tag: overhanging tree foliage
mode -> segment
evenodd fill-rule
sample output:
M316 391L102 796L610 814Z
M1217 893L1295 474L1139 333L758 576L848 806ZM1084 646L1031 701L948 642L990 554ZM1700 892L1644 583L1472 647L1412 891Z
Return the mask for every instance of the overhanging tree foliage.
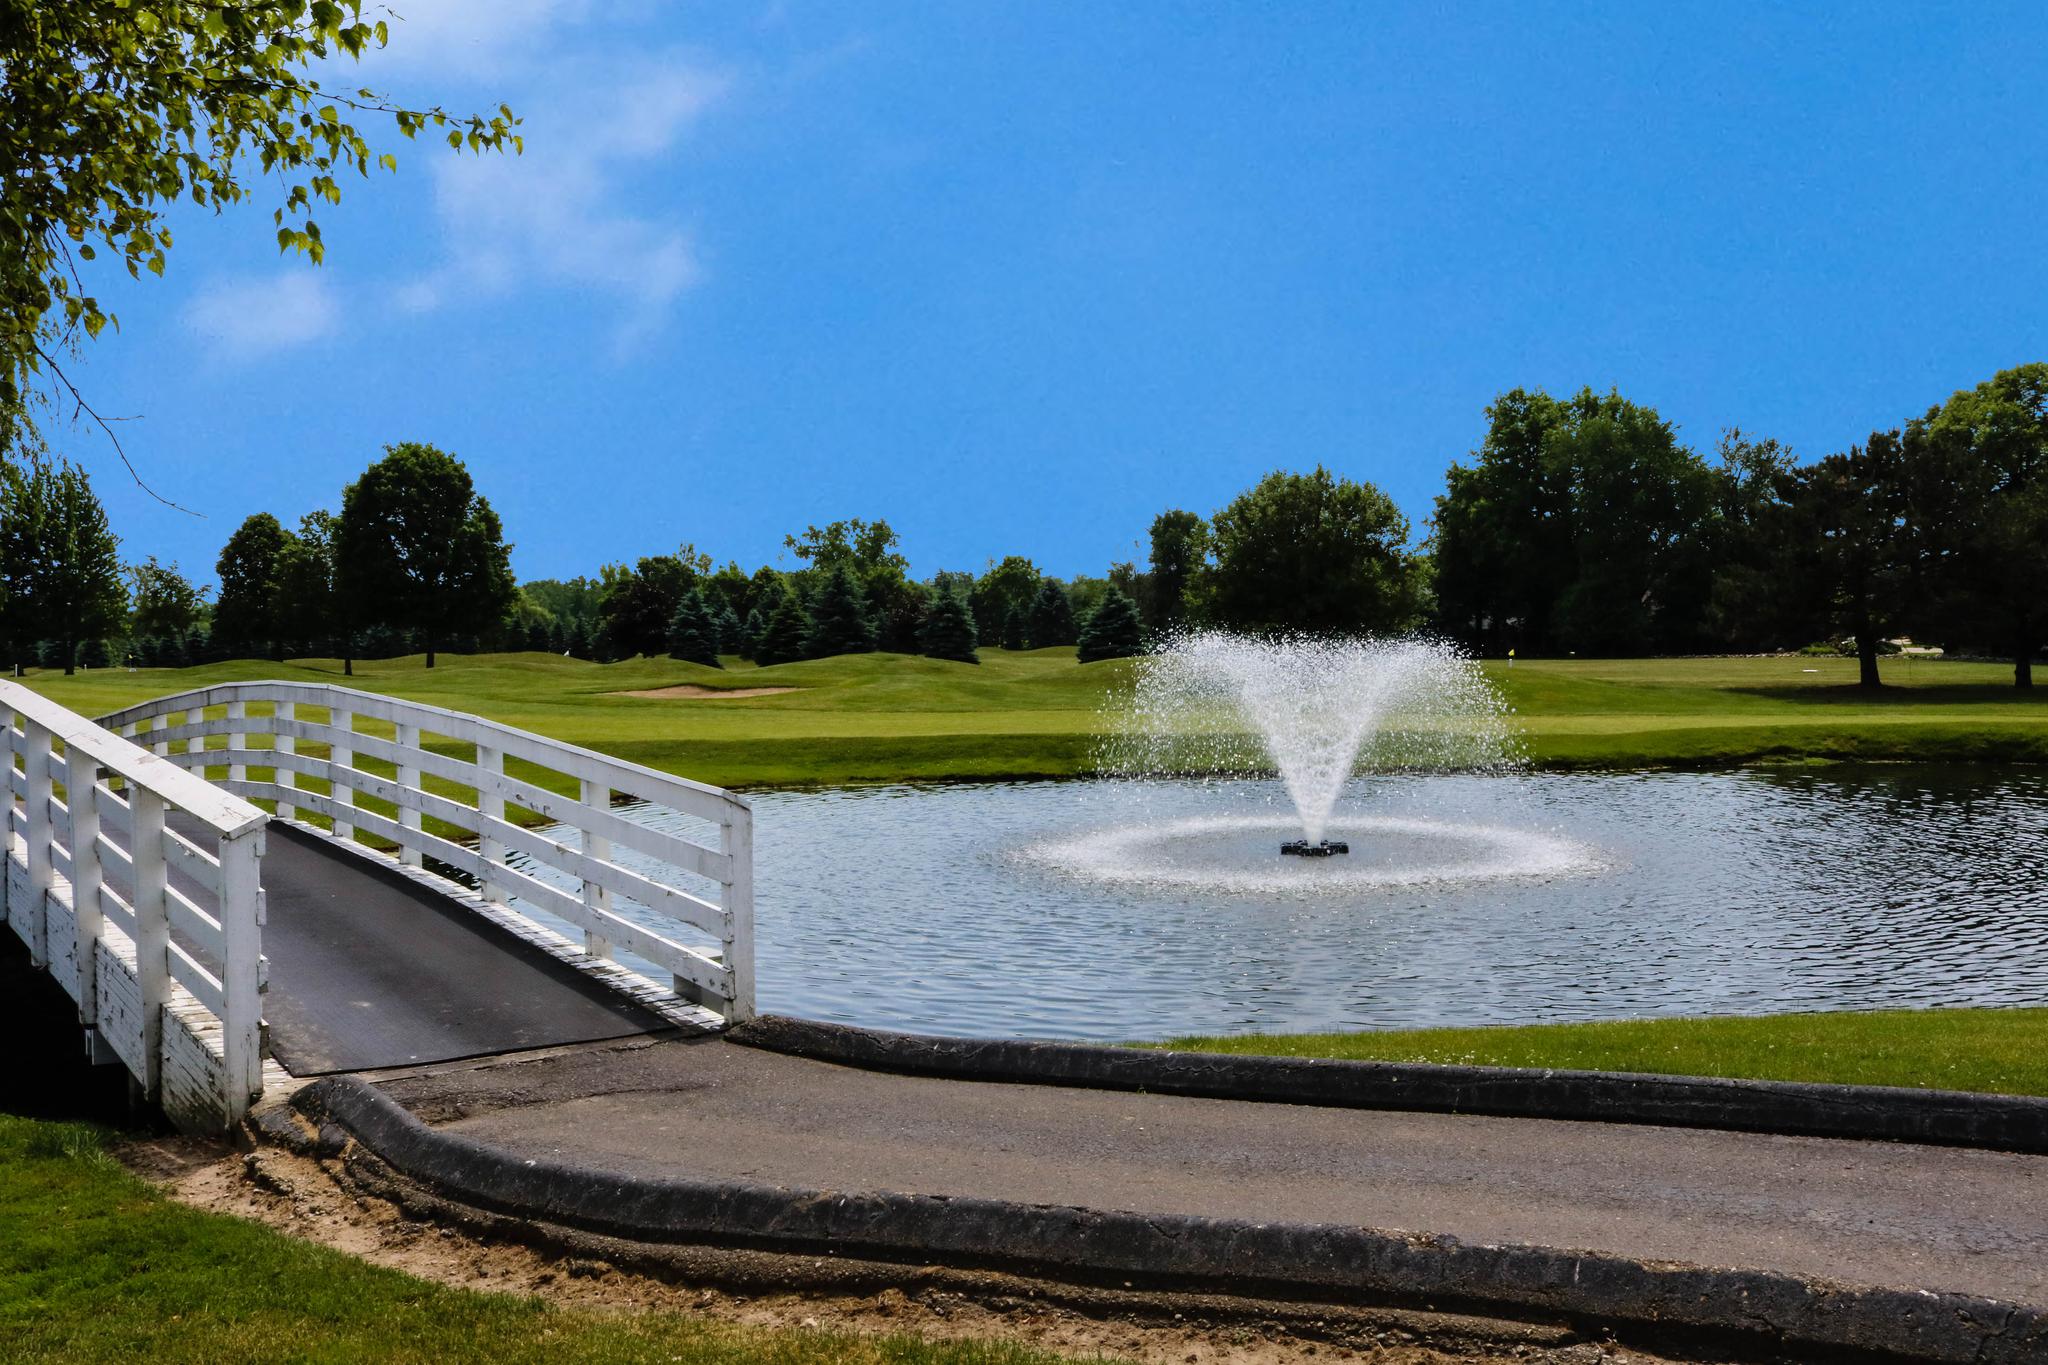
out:
M386 455L346 489L335 545L342 608L354 622L378 622L421 634L428 669L434 667L439 643L459 634L482 634L497 626L516 595L500 521L460 461L428 444L404 443L386 448Z
M521 147L510 109L470 117L394 104L368 89L330 90L311 73L331 55L355 57L388 37L383 20L365 20L358 0L0 0L0 367L0 450L27 420L36 399L85 402L62 368L62 358L114 321L88 283L101 254L132 276L163 273L173 238L163 214L181 200L220 210L250 197L250 163L279 184L282 201L274 213L279 246L321 260L325 249L313 206L339 203L342 174L397 167L392 154L376 152L352 119L363 114L389 115L407 139L428 128L444 133L451 147L478 152Z

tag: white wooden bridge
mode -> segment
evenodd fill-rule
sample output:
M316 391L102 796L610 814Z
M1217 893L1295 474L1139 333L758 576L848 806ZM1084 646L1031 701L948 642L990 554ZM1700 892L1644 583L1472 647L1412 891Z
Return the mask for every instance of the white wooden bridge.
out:
M683 1026L715 1028L753 1015L752 812L733 794L461 713L333 686L284 682L231 683L169 696L91 721L14 682L0 682L0 848L6 855L0 917L73 1000L92 1060L122 1065L180 1127L215 1131L236 1123L266 1088L292 1077L452 1059Z

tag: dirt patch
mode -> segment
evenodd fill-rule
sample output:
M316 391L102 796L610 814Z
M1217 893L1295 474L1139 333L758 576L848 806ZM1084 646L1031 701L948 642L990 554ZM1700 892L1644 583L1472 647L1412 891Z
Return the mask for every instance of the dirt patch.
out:
M132 1144L118 1153L127 1164L180 1202L203 1210L242 1217L390 1268L457 1287L540 1296L549 1302L605 1311L669 1310L750 1327L919 1335L936 1339L1012 1339L1047 1351L1199 1365L1316 1365L1332 1359L1390 1365L1666 1365L1670 1357L1645 1354L1561 1324L1502 1321L1444 1313L1245 1299L1223 1295L1148 1293L1114 1285L1072 1285L1000 1273L701 1248L671 1249L661 1274L639 1273L594 1247L576 1256L554 1254L493 1233L493 1223L456 1216L431 1218L369 1191L342 1160L322 1161L268 1146L243 1154L217 1143L171 1138Z
M679 699L740 699L783 694L805 690L797 687L781 686L722 688L713 688L690 684L678 684L660 688L622 691L609 694L637 698L662 700Z

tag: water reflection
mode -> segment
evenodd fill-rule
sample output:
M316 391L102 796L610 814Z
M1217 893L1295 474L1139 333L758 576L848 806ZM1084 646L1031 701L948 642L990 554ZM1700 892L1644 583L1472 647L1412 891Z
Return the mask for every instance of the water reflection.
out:
M1342 809L1364 826L1407 820L1515 833L1533 846L1586 852L1518 875L1405 884L1398 878L1251 890L1104 880L1033 853L1094 831L1286 807L1273 784L1221 788L1200 783L991 785L768 794L755 797L761 1008L890 1028L962 1034L1127 1039L1183 1033L1342 1029L1704 1013L2048 1002L2048 774L1916 767L1724 773L1388 777L1354 783Z

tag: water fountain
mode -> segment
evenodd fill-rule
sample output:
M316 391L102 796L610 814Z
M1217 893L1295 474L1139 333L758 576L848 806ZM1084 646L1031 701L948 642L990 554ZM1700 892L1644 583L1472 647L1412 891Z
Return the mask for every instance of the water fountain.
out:
M1299 817L1301 837L1281 843L1282 854L1315 858L1350 852L1348 842L1324 837L1340 794L1359 767L1497 767L1509 761L1511 742L1505 707L1474 663L1442 644L1414 639L1263 639L1209 630L1177 636L1141 664L1129 712L1123 767L1156 772L1238 773L1276 772Z
M1468 818L1455 808L1415 806L1413 774L1504 771L1518 766L1516 733L1509 711L1475 662L1442 643L1413 639L1268 639L1204 630L1173 637L1138 663L1131 691L1115 699L1101 765L1116 778L1078 794L1080 804L1106 811L1083 829L1020 849L1019 858L1076 880L1199 895L1336 896L1577 872L1597 865L1584 846L1547 832Z

